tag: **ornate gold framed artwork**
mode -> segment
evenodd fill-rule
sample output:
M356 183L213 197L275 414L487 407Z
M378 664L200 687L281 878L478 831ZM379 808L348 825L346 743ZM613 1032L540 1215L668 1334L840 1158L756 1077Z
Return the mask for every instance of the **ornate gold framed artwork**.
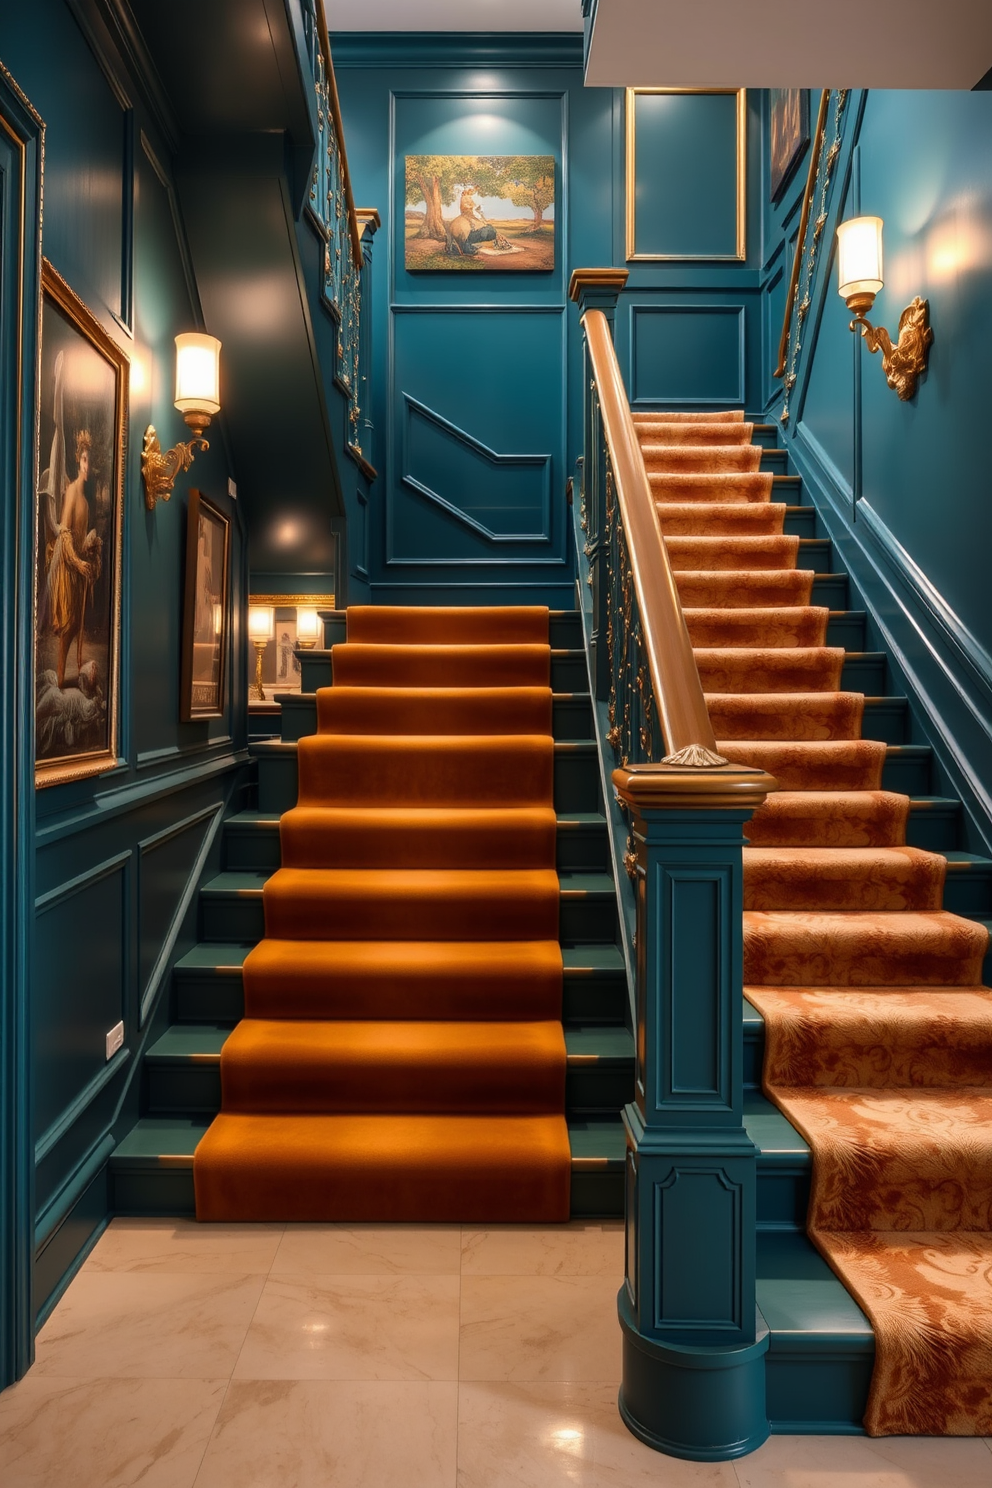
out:
M35 584L34 605L36 785L47 786L108 771L116 765L119 715L123 485L126 453L128 357L47 261L43 259L35 531Z
M746 256L746 90L731 88L628 88L626 92L626 261L743 262ZM637 156L640 135L641 159Z
M180 715L183 722L223 716L225 676L229 629L229 557L230 519L199 491L190 490L187 524Z

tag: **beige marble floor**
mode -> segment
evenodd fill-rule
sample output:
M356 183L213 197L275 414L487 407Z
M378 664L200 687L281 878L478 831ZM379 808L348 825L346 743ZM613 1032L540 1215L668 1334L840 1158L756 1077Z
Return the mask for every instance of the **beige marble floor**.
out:
M39 1336L36 1364L24 1380L0 1396L0 1481L4 1488L392 1488L689 1488L992 1488L992 1443L979 1440L777 1437L737 1464L692 1464L657 1455L628 1434L615 1411L620 1354L614 1299L622 1274L622 1228L595 1224L544 1229L204 1226L183 1222L115 1220Z

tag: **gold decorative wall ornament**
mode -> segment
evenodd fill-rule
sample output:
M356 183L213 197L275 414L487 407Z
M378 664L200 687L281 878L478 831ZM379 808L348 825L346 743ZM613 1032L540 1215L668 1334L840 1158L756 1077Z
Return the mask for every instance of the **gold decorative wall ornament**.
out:
M898 340L894 346L885 327L875 327L861 314L856 314L850 325L852 331L859 330L870 353L882 352L882 366L888 386L893 389L901 400L907 401L914 396L920 375L926 370L929 350L934 338L929 322L929 302L917 296L902 312L898 325Z
M176 386L174 403L194 433L194 438L187 442L180 442L164 453L154 425L147 426L142 443L141 468L147 510L152 511L159 500L169 500L177 477L191 467L197 448L205 452L210 447L202 433L220 409L219 386L219 358L221 342L216 338L200 332L176 335Z
M918 296L901 313L898 328L898 340L894 345L885 327L874 327L866 317L883 285L882 248L883 221L880 217L865 216L849 219L838 226L838 291L854 315L849 329L860 334L871 353L882 352L882 364L888 385L905 402L915 395L919 377L926 369L933 333L929 326L929 303Z

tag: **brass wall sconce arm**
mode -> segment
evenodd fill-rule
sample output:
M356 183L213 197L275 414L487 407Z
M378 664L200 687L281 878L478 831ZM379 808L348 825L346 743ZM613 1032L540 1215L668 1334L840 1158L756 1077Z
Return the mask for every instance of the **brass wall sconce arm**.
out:
M871 354L882 351L882 367L888 384L904 402L914 397L920 375L926 370L929 350L934 338L929 322L929 302L917 295L901 314L898 327L898 338L895 345L885 327L875 327L866 318L884 284L882 265L882 219L873 215L845 220L837 228L838 291L854 316L849 329L860 334Z
M189 442L180 442L163 453L157 433L153 425L149 425L144 434L141 457L141 472L145 490L145 502L147 510L152 511L159 500L169 501L177 476L191 468L197 448L204 453L209 449L209 444L199 431Z
M901 314L898 326L898 339L894 345L885 327L874 327L857 306L848 301L849 307L857 311L850 325L852 331L859 331L870 353L882 352L882 366L888 386L895 391L901 400L907 401L914 396L920 375L926 370L929 350L934 338L929 322L929 303L917 295Z

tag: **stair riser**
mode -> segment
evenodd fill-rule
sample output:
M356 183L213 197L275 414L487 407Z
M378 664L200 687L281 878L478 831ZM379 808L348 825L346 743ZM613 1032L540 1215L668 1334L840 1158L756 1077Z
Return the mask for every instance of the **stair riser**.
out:
M862 1420L866 1406L875 1353L829 1341L814 1334L806 1338L799 1332L780 1341L773 1334L765 1365L766 1411L774 1434L863 1434Z
M787 535L796 535L803 539L811 539L817 537L816 518L816 510L811 507L798 507L789 509L784 520L783 532Z
M178 1167L116 1168L111 1164L113 1210L117 1215L176 1216L192 1216L195 1212L192 1166ZM571 1187L571 1214L575 1219L622 1218L624 1206L623 1171L615 1171L573 1172Z
M149 1058L145 1068L147 1109L152 1116L215 1115L221 1108L221 1088L220 1067L218 1062L158 1063ZM603 1114L613 1115L633 1098L633 1062L609 1060L597 1065L591 1063L568 1068L566 1072L566 1112L584 1118Z
M847 611L829 616L825 643L832 646L841 646L850 651L863 651L865 643L865 616L863 612Z
M912 755L907 756L891 755L885 761L882 774L882 788L888 790L913 796L921 796L929 794L931 789L931 762L928 750L924 756Z
M200 1024L232 1026L244 1015L243 979L240 973L212 973L207 969L202 972L175 974L175 1004L174 1021L184 1024ZM624 1022L628 1002L626 984L624 977L605 973L587 973L572 975L566 972L563 989L563 1022L567 1025L600 1024L611 1027Z
M556 751L554 766L554 805L558 814L579 813L593 813L599 810L599 778L598 765L594 745L585 748ZM297 756L294 750L279 753L263 754L258 757L258 788L257 805L259 811L281 813L297 805Z
M579 696L556 698L553 708L553 736L560 740L589 739L592 733L592 714L588 697L580 692ZM295 742L316 732L317 724L316 694L302 694L297 697L284 698L281 705L281 729L279 736L285 742ZM259 729L258 737L268 737L274 732L266 719L266 730Z
M836 611L845 611L848 607L848 580L846 574L828 573L823 574L815 573L812 587L811 604L819 606L823 606Z
M274 872L281 866L280 843L278 825L265 823L252 828L241 825L228 828L225 834L225 867L231 871ZM574 828L558 827L556 865L559 871L609 872L609 847L606 827L604 823ZM382 866L396 866L391 862Z
M872 654L862 656L848 656L843 665L841 677L841 690L862 692L869 696L883 696L887 685L886 676L886 657Z
M265 935L264 912L261 893L240 895L205 891L201 895L201 938L211 941L256 943ZM614 944L617 936L616 902L614 895L598 894L570 895L562 898L560 908L560 937L565 944Z

